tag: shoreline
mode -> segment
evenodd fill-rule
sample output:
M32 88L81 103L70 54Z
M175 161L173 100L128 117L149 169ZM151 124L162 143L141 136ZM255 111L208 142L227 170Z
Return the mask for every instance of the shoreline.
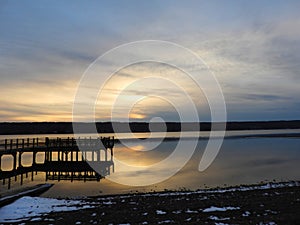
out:
M43 193L45 192L53 186L55 184L50 184L44 183L46 184L42 184L36 185L30 188L25 188L20 190L14 194L8 195L10 194L8 194L4 196L0 196L0 208L4 206L12 203L18 199L25 196L38 196Z
M206 136L208 137L202 136L196 137L168 137L160 138L156 137L142 138L131 138L115 139L115 142L119 142L122 140L130 141L143 140L149 140L153 141L158 140L169 141L183 139L196 139L201 140L216 139L220 138L227 139L234 139L261 138L300 138L300 132L298 133L287 133L267 134L254 134L236 135L220 137L216 136L217 137L212 137Z
M177 191L156 192L121 195L116 195L96 196L77 199L63 199L59 200L51 199L24 197L18 200L13 204L0 208L0 213L10 212L14 216L13 208L17 206L21 208L24 207L24 215L19 215L19 220L17 218L5 220L4 216L0 217L0 222L4 224L17 224L21 222L28 224L66 224L173 224L264 224L296 224L300 218L299 212L300 202L300 181L291 181L287 182L272 183L257 185L242 185L225 188L218 188L206 190L202 189L197 191ZM50 204L46 210L44 204ZM5 216L9 219L9 214ZM31 213L28 211L29 206Z

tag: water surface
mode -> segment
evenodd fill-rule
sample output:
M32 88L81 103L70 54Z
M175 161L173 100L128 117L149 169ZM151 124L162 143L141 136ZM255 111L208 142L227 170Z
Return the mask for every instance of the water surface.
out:
M44 196L51 197L67 197L82 196L104 194L114 194L141 191L157 191L167 189L173 190L182 189L191 189L193 190L201 188L233 185L258 183L264 181L277 181L300 180L299 166L300 158L300 138L275 137L265 137L243 138L243 136L251 134L296 133L300 133L300 130L269 130L267 131L233 131L227 132L227 137L242 136L238 138L231 138L225 139L219 153L214 161L208 169L202 172L198 172L198 166L204 150L208 141L207 139L199 139L194 153L188 163L172 177L162 182L148 186L142 186L150 176L163 177L167 171L174 167L174 163L166 164L158 170L145 171L125 171L119 162L120 161L124 162L130 165L143 166L151 165L167 158L177 146L179 139L168 139L161 142L159 133L155 134L155 138L143 140L139 139L132 139L131 135L121 134L122 141L115 144L114 153L115 172L98 182L94 181L85 182L81 181L46 181L51 183L55 183L54 187L44 194ZM45 174L41 172L34 176L34 181L31 181L31 176L24 180L24 186L45 182ZM133 179L142 185L135 187L117 184L109 180L114 179L124 180ZM185 132L183 136L188 137L198 136L199 132ZM139 138L144 138L149 137L149 134L141 133L134 135ZM167 133L168 137L178 137L179 133ZM3 136L0 138L23 138L19 135L17 136ZM24 161L30 165L30 155L24 157ZM6 185L0 184L1 192L7 191ZM46 136L55 137L58 135L33 135L32 137L41 137ZM6 167L9 166L9 159L2 159L2 164L7 163ZM208 137L209 133L201 132L200 137ZM43 154L39 154L38 160L43 161ZM13 187L18 189L19 183L14 182ZM188 144L191 139L187 138L182 140ZM180 149L184 155L186 149ZM69 135L59 135L65 137Z

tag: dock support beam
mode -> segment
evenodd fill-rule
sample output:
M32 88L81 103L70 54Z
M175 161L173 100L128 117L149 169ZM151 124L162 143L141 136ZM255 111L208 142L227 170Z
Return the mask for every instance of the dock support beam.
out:
M19 163L19 167L23 167L22 164L22 154L24 153L20 151L19 153L18 162Z

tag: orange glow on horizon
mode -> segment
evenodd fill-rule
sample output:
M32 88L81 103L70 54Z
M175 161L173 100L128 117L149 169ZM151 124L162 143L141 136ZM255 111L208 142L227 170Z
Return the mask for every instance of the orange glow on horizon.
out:
M146 118L146 115L141 114L137 113L130 113L130 115L129 115L131 119L142 119Z

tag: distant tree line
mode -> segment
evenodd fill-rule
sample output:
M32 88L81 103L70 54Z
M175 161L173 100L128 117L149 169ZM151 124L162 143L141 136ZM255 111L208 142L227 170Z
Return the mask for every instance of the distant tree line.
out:
M127 132L129 127L132 132L149 132L151 127L151 131L157 132L162 131L172 132L183 131L199 131L199 126L201 131L209 131L211 128L211 123L207 122L197 123L189 123L167 122L166 124L152 123L149 127L149 123L145 122L134 122L130 123L112 122L100 122L96 124L96 128L99 133L113 133L116 127L118 132ZM25 134L73 134L73 126L71 122L23 122L15 122L11 123L0 123L0 135ZM300 129L300 120L296 120L294 121L268 121L234 122L226 122L226 130L251 130L274 129ZM92 132L89 128L90 124L86 123L78 123L83 133L88 133Z

